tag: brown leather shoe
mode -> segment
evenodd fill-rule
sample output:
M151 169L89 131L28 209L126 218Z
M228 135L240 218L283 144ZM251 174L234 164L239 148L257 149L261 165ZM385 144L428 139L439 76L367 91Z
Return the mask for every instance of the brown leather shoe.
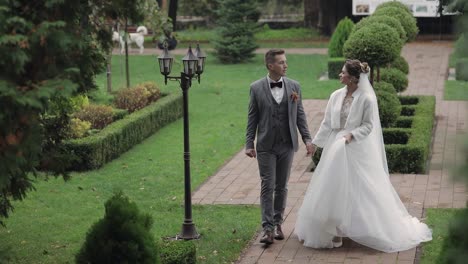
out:
M269 231L264 231L264 233L261 239L260 238L260 243L263 243L268 245L273 243L274 241L274 239L273 232L268 230Z
M284 235L284 234L281 228L281 225L277 225L276 228L276 230L274 238L278 240L283 240L285 238Z

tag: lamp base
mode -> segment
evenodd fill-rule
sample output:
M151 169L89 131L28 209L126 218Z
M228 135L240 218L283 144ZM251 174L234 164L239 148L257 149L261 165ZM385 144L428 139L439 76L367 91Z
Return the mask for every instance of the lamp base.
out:
M190 240L198 239L200 238L200 234L196 231L195 225L192 223L183 223L181 233L176 236L177 239Z

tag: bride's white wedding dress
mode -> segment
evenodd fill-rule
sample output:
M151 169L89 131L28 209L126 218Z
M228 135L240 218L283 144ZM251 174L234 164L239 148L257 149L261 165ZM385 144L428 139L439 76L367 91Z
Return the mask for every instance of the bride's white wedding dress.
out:
M331 129L334 117L329 118L325 117L321 130L330 130L324 132L327 136L320 161L313 175L299 212L295 228L295 232L300 240L308 247L319 248L333 248L332 240L334 236L347 237L363 245L385 252L393 252L406 250L415 247L420 243L432 239L431 230L423 223L408 213L391 183L389 178L383 143L382 133L375 94L365 74L361 74L360 82L358 87L370 103L371 111L370 120L372 124L371 132L362 139L346 144L343 136L351 131L341 123L340 127L346 129ZM333 115L333 109L331 96L327 110L327 114ZM358 107L353 105L345 117L355 114ZM343 118L343 111L338 110L338 114Z

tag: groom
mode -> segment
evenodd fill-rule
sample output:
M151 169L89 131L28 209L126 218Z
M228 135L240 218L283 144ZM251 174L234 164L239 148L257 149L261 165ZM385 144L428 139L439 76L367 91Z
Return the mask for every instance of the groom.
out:
M285 238L281 228L287 195L287 182L289 177L294 154L298 149L298 129L306 146L308 155L312 153L312 140L309 132L301 98L301 91L299 83L291 79L286 78L287 62L284 50L274 49L268 51L265 56L265 63L268 70L268 76L254 82L250 87L250 96L245 152L248 157L257 158L261 182L261 192L260 196L261 204L263 234L260 240L261 243L270 244L276 239L281 240ZM253 144L257 133L256 151Z

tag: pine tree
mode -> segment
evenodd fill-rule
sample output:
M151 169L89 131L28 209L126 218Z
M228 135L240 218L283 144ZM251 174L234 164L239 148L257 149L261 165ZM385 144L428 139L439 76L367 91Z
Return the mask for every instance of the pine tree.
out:
M130 201L122 192L118 192L105 203L105 214L104 218L98 221L92 226L80 251L76 256L76 263L97 264L130 263L145 263L152 264L159 263L159 256L157 253L157 246L154 237L151 232L151 228L153 221L150 215L141 213L135 203Z
M256 1L252 0L219 0L218 21L217 36L214 43L215 54L221 62L228 63L238 63L250 60L251 58L255 56L254 51L258 47L255 41L254 34L257 27L256 23L258 20L260 13L257 9Z

